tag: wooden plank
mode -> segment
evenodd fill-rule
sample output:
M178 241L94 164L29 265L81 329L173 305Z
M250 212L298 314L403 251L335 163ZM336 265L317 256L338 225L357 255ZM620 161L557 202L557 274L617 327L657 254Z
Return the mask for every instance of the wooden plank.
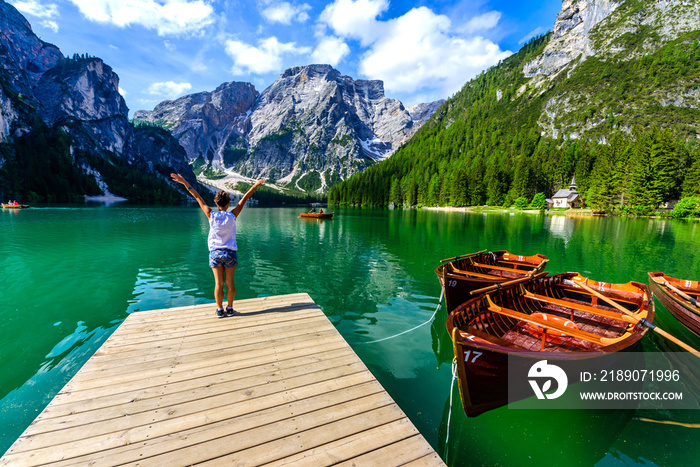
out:
M638 320L610 309L598 308L577 303L566 300L536 294L526 291L524 297L545 303L568 308L598 316L605 317L628 323L636 324Z
M245 352L238 353L236 357L242 359L233 362L230 355L224 355L213 358L207 362L201 361L180 364L173 367L158 368L150 371L141 373L137 372L111 378L108 382L97 379L86 381L69 382L63 391L72 393L81 392L86 393L86 398L90 398L92 394L97 394L97 388L105 388L104 393L110 393L119 392L112 389L123 387L128 383L134 383L138 381L137 385L142 385L156 377L167 377L179 372L189 372L207 364L225 364L238 365L242 364L249 366L254 363L256 358L260 358L261 347L249 349ZM316 341L308 340L300 343L292 342L277 346L277 353L266 356L274 361L285 359L292 353L303 351L319 346L331 345L338 340L331 336Z
M494 265L491 265L482 263L472 262L471 264L480 268L498 270L502 271L511 272L523 275L528 275L529 271L522 270L511 268Z
M143 399L160 396L220 382L246 378L251 376L263 374L275 374L286 369L309 365L328 365L328 361L355 354L351 349L344 348L329 350L319 354L315 354L259 365L227 371L227 364L216 367L206 367L213 369L212 373L192 372L191 377L179 380L165 380L161 383L145 387L141 384L135 389L77 401L64 393L62 399L55 400L36 420L69 416L75 414L117 405L126 404ZM114 390L122 390L121 387Z
M366 412L369 417L374 416L385 417L386 411L398 415L400 411L388 395L380 393L327 407L287 419L284 423L280 423L273 429L266 425L198 444L189 448L169 452L148 460L150 464L169 465L176 463L183 465L188 465L214 459L221 464L243 464L245 458L250 463L258 463L251 452L241 455L244 450L317 426L324 425L332 421L349 417L353 414ZM142 465L142 463L128 463L124 465Z
M427 455L423 457L407 463L403 464L405 466L411 466L416 467L423 466L428 467L439 466L443 466L446 464L442 460L437 454L438 453L433 452L433 453Z
M313 459L317 465L360 459L389 459L389 463L426 461L427 465L439 458L307 294L294 294L286 296L244 300L235 303L242 315L220 320L214 316L211 304L135 313L125 320L2 457L0 465L143 465L180 465L198 462L247 464L305 462ZM410 454L392 453L396 448ZM376 452L392 451L380 457Z
M279 368L275 373L264 373L238 379L233 378L229 379L229 374L217 375L211 378L185 381L181 383L132 393L132 400L127 404L113 404L96 407L94 401L90 410L86 410L83 403L69 414L59 417L54 416L49 421L45 417L41 417L42 422L29 427L25 432L26 435L63 429L75 426L90 424L97 420L105 420L134 415L138 413L179 404L183 398L190 400L257 387L304 375L314 375L318 378L319 362L314 362L309 364L287 368ZM352 365L356 360L354 355L348 353L343 356L330 360L322 362L326 368L337 368Z
M326 444L302 451L292 456L286 457L267 464L268 467L281 467L291 465L298 465L302 463L307 465L322 466L332 465L395 443L419 433L407 418L402 418L384 425L374 426L366 430Z
M383 466L388 465L401 465L415 461L429 455L434 454L433 450L427 442L418 434L411 438L408 438L393 444L385 449L373 451L354 458L350 460L338 463L337 465L342 466L369 465L367 466L379 465Z
M171 359L175 352L179 356L228 350L234 351L238 347L249 344L264 342L269 340L269 333L259 329L242 333L214 334L211 338L201 337L188 339L177 344L171 344L165 348L157 347L150 349L140 348L136 350L127 352L107 355L103 354L85 365L81 371L86 377L92 373L101 370L112 370L119 367L121 373L133 366L139 366L148 362ZM314 333L328 328L325 318L317 317L309 320L304 320L295 324L286 326L284 332L280 332L280 336L286 338ZM110 374L119 374L113 370Z
M82 391L76 390L65 390L59 393L54 400L58 405L68 402L85 402L102 397L123 395L151 387L160 386L203 377L227 371L243 371L264 364L273 364L293 359L309 358L318 352L328 352L340 349L348 349L348 345L334 340L325 344L309 345L302 348L295 348L288 352L281 354L257 355L232 362L227 357L221 362L217 359L213 365L201 365L186 369L180 368L174 369L179 371L171 371L164 374L150 376L120 383L113 385L87 389Z
M249 308L257 310L264 310L270 308L270 304L285 303L305 303L311 306L317 306L308 294L304 293L290 294L266 297L237 300L233 303L235 308ZM129 316L138 316L138 319L148 319L154 317L159 319L168 318L179 313L194 310L204 314L216 309L214 304L204 304L200 305L191 305L169 308L165 310L161 309L155 310L146 310L133 313Z
M248 321L266 320L268 317L278 315L291 315L298 314L304 310L317 310L318 306L312 303L308 303L288 301L277 301L272 303L268 303L264 308L260 307L243 307L237 306L234 308L238 314L227 319L220 319L215 315L214 308L210 308L196 307L173 316L170 310L166 310L167 314L160 317L155 316L150 318L144 318L141 313L133 313L127 318L123 324L124 328L120 329L120 333L128 333L140 329L144 329L150 327L167 327L175 325L185 317L194 321L212 320L224 322L237 318L244 318Z
M292 399L272 407L249 413L244 413L207 424L156 437L152 437L142 442L120 446L60 462L56 465L72 466L78 461L84 463L120 465L125 463L148 459L148 463L155 464L150 458L159 455L217 440L221 442L223 437L247 432L255 428L273 425L323 408L375 394L382 394L384 389L375 381L370 381L365 383L347 387L301 399Z
M267 342L257 342L240 346L232 345L229 354L221 350L203 352L197 354L180 356L176 355L166 359L134 365L126 365L122 367L108 368L87 373L70 382L71 386L78 385L82 387L89 387L102 386L136 377L142 378L145 372L159 372L166 371L175 366L196 365L204 361L215 359L231 359L232 355L238 356L247 352L263 350L267 345L279 345L288 348L293 348L297 344L303 344L311 342L322 342L326 339L335 339L335 330L325 329L308 333L275 339L271 339Z
M256 318L247 319L243 316L226 317L221 319L213 316L189 321L187 328L183 329L183 320L167 327L155 325L144 326L119 335L117 339L105 341L105 349L133 344L146 341L156 341L179 338L195 334L210 333L215 322L218 332L224 332L233 329L254 328L263 325L282 324L286 322L319 315L315 310L304 309L302 313L294 314L278 313L273 316L269 316L264 319Z
M377 424L384 424L394 422L404 417L403 412L394 404L374 408L365 412L356 412L364 409L363 400L357 400L352 410L355 414L345 418L337 419L329 423L323 423L329 420L319 413L315 414L318 418L307 425L298 420L291 435L284 436L291 431L280 430L275 433L276 439L220 457L215 457L206 462L199 461L201 465L244 464L244 459L248 459L258 465L269 463L305 450L311 447L315 447L351 436L369 429ZM343 414L340 407L336 406L339 417ZM209 451L206 455L211 456L215 452Z
M301 375L276 382L268 382L258 377L254 386L243 387L228 391L234 385L220 385L182 393L177 393L171 396L128 404L121 414L116 409L106 410L108 418L95 420L89 412L76 415L76 427L51 431L40 436L27 435L24 450L62 444L67 439L75 439L88 432L91 437L127 430L136 426L147 426L152 429L158 422L216 409L242 401L246 401L250 404L259 403L258 398L296 388L310 387L328 381L340 380L354 376L363 381L371 380L371 376L359 361L354 364Z
M315 395L320 395L345 387L352 386L372 381L371 375L361 373L283 392L278 392L274 396L254 399L254 403L233 404L179 417L167 414L171 418L165 418L158 423L133 426L129 425L121 430L96 436L84 437L85 434L90 434L90 427L83 431L83 435L71 441L71 437L64 439L62 443L43 447L26 447L25 443L33 438L20 438L26 441L16 449L14 444L2 460L8 459L7 465L20 458L22 452L26 452L26 458L33 463L42 463L53 462L122 446L144 442L152 438L176 434L192 428L205 426L217 422L256 412ZM231 430L235 429L235 422L217 426L219 434L210 434L210 439L216 439ZM276 432L266 424L256 426L263 432ZM332 413L337 405L325 409ZM36 439L43 437L37 435ZM329 405L325 401L324 406ZM230 445L225 449L231 449Z

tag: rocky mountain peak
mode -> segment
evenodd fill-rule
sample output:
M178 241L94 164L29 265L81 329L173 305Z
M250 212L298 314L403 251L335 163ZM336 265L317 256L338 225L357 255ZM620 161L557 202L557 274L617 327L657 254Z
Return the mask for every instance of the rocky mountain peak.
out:
M192 161L201 158L202 162L220 168L226 165L225 154L227 148L236 148L245 150L247 146L244 137L248 130L247 118L258 97L258 93L252 84L244 82L228 82L220 85L212 92L202 92L181 97L175 100L161 102L151 111L139 111L134 114L135 119L155 123L169 130L179 141Z
M63 56L59 49L54 45L42 41L33 33L30 23L19 13L15 7L3 1L0 5L0 48L3 52L0 56L0 61L5 69L11 68L5 62L13 61L13 67L26 73L26 78L32 86L36 84L43 73L54 66Z
M76 177L76 170L91 178L104 190L116 186L131 191L132 185L124 183L124 173L137 173L142 181L166 188L169 181L167 166L176 167L194 184L195 178L182 149L174 138L168 133L153 136L153 132L143 131L135 136L133 127L128 120L128 107L119 92L119 78L113 70L99 58L75 55L71 58L65 58L58 48L39 39L33 32L29 23L12 5L0 0L0 141L7 144L8 158L15 158L13 139L25 137L31 141L44 141L47 135L68 141L66 159L60 159L63 164L74 163L74 167L51 167L57 177ZM27 190L36 180L22 179L26 171L13 172L15 165L10 164L10 175L15 191ZM34 166L41 166L40 158L45 157L45 150L32 151L28 153L36 159ZM64 178L62 196L67 196L71 189L63 189L69 185ZM0 170L0 187L5 181ZM99 166L107 169L100 174ZM0 167L6 162L0 158ZM136 196L148 197L136 192ZM157 183L155 177L162 177Z
M415 107L416 118L399 101L385 97L383 82L378 80L356 80L341 73L330 65L314 64L288 68L259 97L250 83L225 83L212 93L200 93L160 103L151 112L137 111L134 118L160 124L169 129L179 140L192 160L252 177L266 177L301 190L324 190L329 186L392 154L442 102Z

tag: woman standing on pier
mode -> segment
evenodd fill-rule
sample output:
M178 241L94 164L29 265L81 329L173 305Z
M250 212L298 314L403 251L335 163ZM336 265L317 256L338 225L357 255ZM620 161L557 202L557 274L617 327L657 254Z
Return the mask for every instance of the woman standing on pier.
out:
M251 197L255 190L266 182L262 179L258 180L246 193L234 208L229 213L230 195L222 189L217 193L214 199L219 211L213 211L191 185L179 174L170 174L173 180L184 185L188 192L194 197L209 220L210 229L208 239L209 253L209 264L213 271L215 279L215 298L217 306L216 314L219 318L235 315L232 305L235 296L234 275L237 263L236 221L247 200ZM227 306L225 312L223 308L224 284L226 285Z

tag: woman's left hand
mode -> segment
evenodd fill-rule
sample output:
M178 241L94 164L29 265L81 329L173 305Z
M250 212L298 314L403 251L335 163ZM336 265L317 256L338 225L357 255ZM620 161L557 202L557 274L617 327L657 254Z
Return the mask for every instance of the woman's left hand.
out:
M185 179L179 174L171 173L171 178L175 181L184 185L187 185L187 183Z

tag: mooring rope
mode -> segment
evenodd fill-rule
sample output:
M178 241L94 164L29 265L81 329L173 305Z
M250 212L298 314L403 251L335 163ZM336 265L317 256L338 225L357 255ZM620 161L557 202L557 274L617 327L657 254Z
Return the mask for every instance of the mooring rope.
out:
M449 396L450 400L448 416L447 427L446 439L445 444L445 460L448 460L449 439L452 408L453 394L454 384L457 378L457 362L455 357L452 364L452 378Z
M431 317L423 323L410 329L394 335L380 339L366 342L360 342L354 345L356 345L375 343L391 339L407 333L419 328L431 322L436 315L441 306L442 299L444 295L444 289L443 287L438 303L438 305Z
M668 420L657 420L639 417L637 419L644 422L673 425L680 426L688 428L700 428L700 423L687 423L679 422Z

